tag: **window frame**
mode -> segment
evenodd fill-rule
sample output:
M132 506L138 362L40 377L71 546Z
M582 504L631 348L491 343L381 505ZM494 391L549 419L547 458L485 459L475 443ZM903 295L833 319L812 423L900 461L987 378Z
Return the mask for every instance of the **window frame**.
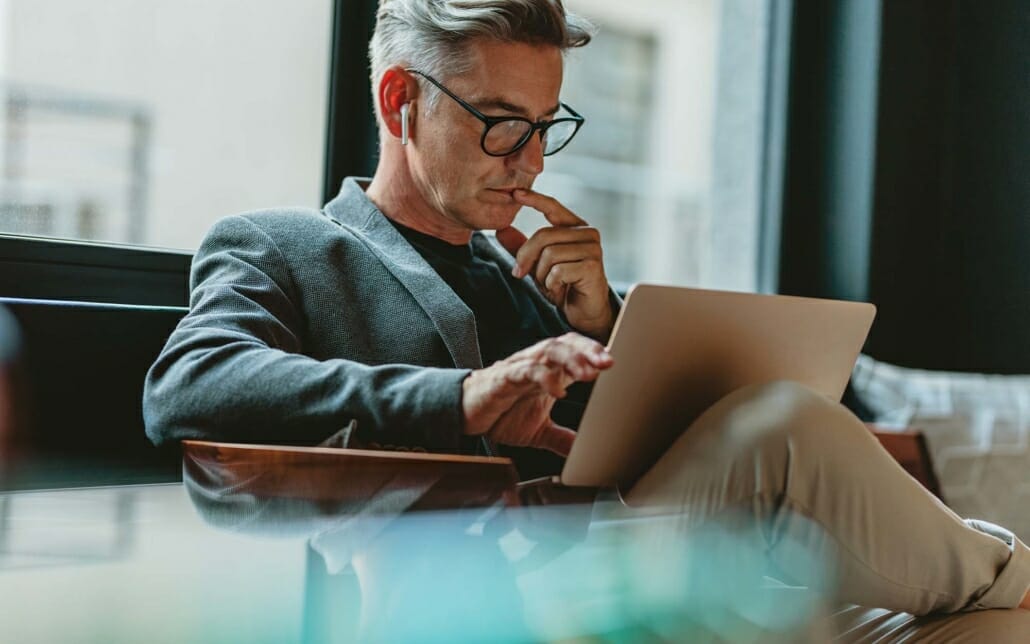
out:
M113 243L26 236L0 232L0 297L20 297L185 307L188 302L188 275L193 252ZM333 0L322 188L323 203L335 197L345 176L371 176L378 161L378 131L372 98L367 58L367 44L374 28L378 0ZM757 260L759 290L776 293L780 260L782 194L785 142L784 127L789 79L789 53L793 48L791 28L792 0L772 0L774 9L768 57L770 69L763 143L766 167L763 171L760 254Z
M325 165L323 176L323 202L327 202L337 195L344 178L348 176L370 177L374 172L378 159L378 131L371 91L367 47L373 33L379 0L335 0L331 48L328 117L326 132Z

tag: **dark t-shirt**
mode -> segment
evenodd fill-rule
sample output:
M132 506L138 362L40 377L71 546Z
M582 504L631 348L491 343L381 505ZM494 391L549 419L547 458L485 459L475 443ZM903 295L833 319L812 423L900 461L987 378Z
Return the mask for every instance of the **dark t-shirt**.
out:
M398 230L472 311L476 320L477 332L483 364L487 366L543 339L560 335L567 330L541 317L523 282L507 273L487 257L480 256L471 244L456 245L392 222ZM499 446L501 453L512 458L523 480L560 473L564 460L544 450ZM574 429L578 427L591 387L585 384L576 384L570 387L566 399L557 401L551 415L555 422Z

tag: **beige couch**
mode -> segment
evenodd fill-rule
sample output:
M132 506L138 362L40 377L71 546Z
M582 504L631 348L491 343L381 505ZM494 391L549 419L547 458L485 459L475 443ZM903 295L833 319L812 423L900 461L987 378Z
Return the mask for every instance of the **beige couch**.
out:
M859 398L874 412L877 426L920 429L925 435L946 502L962 516L988 520L1010 528L1025 541L1030 541L1030 376L1007 376L941 372L902 368L862 355L854 370L852 383Z

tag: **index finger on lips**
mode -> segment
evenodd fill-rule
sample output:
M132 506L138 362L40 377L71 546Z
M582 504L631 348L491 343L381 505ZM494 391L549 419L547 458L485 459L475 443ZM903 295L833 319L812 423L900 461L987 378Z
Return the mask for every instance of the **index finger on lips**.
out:
M586 225L587 222L576 215L553 197L529 190L522 189L512 192L516 201L540 212L553 226L577 226Z

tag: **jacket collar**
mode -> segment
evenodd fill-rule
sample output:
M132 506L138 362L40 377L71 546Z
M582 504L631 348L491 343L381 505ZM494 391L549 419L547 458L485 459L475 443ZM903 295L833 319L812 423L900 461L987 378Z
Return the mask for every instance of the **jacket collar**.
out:
M483 367L474 314L455 293L366 196L361 182L367 185L368 180L348 177L343 182L340 193L326 205L324 211L329 217L357 234L384 265L401 283L426 313L435 326L457 367L474 369ZM488 242L485 238L476 243Z

